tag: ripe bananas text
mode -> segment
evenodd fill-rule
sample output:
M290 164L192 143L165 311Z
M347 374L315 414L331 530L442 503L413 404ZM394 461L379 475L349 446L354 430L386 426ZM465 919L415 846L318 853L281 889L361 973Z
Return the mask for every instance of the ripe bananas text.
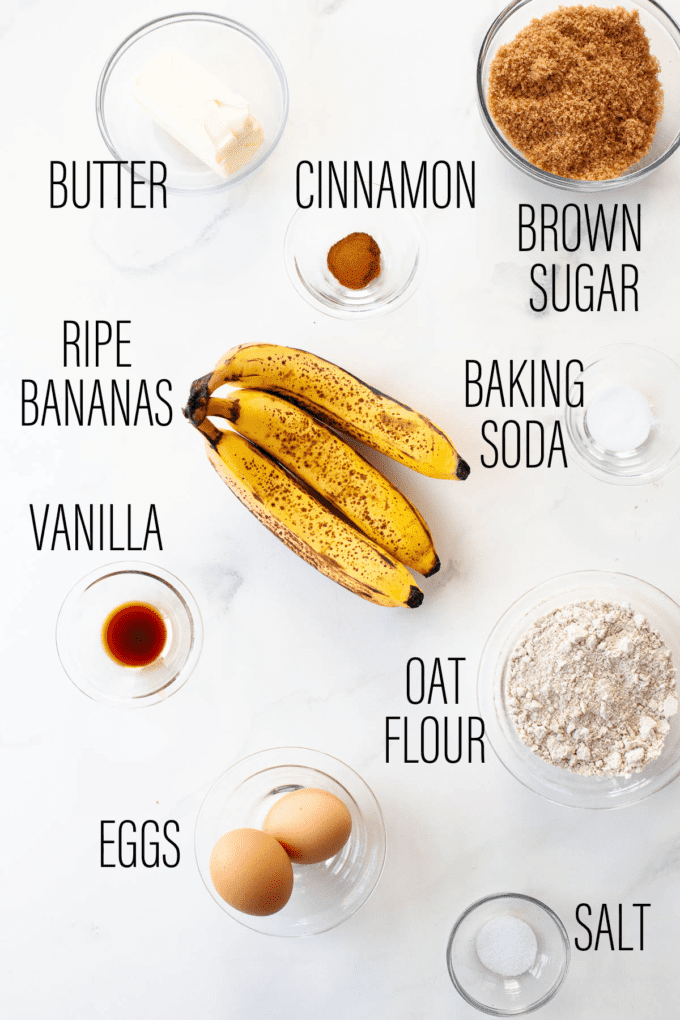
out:
M69 425L88 426L94 425L113 426L120 424L133 427L141 424L167 426L172 422L173 410L166 396L173 390L169 379L160 379L150 385L146 380L83 378L73 381L68 378L41 380L26 378L21 381L21 426ZM131 368L132 364L124 360L129 355L124 347L132 342L123 335L123 327L131 325L129 320L120 320L113 324L105 320L86 321L82 324L68 319L63 325L63 368L96 368L107 364L111 368Z

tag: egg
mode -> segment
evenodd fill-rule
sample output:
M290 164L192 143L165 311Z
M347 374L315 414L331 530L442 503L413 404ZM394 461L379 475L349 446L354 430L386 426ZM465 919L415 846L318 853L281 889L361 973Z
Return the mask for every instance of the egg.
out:
M230 905L243 913L261 916L276 913L284 907L290 898L293 887L293 874L291 862L285 850L273 836L252 828L242 828L231 831L220 838L212 850L210 861L210 876L216 891Z
M340 798L325 789L305 788L286 794L272 806L264 821L263 830L280 842L292 861L298 864L312 864L324 861L336 855L343 847L350 836L352 821L349 810Z

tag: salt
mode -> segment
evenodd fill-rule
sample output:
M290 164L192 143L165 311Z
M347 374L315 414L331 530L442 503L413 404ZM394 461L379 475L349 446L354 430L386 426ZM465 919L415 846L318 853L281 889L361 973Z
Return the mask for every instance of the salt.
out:
M534 964L538 949L536 936L531 926L519 918L509 915L493 918L483 925L476 937L476 950L480 961L487 969L500 976L507 977L516 977L528 971Z
M588 432L596 444L606 451L618 453L630 452L640 447L648 438L653 422L651 410L645 397L635 388L625 385L613 385L599 391L588 405L585 418Z

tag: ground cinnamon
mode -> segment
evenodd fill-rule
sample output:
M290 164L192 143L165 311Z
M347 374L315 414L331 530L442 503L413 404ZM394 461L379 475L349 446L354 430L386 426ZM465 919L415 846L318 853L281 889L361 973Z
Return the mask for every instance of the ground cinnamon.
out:
M603 180L617 177L649 151L663 107L663 91L658 78L660 63L649 51L649 42L636 10L577 5L563 6L526 26L511 42L500 47L490 67L488 105L492 117L513 146L534 165L559 176L589 180Z
M381 273L381 254L379 246L368 233L354 232L339 241L330 248L327 257L327 265L329 270L342 286L355 290L363 289Z

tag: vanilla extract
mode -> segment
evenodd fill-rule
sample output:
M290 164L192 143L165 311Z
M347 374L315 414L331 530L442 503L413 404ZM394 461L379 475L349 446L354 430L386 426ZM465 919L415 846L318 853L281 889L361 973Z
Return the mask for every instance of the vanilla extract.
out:
M158 610L147 603L131 602L119 606L108 615L102 630L102 638L105 649L111 658L120 665L131 668L138 668L150 665L157 660L166 645L168 632L164 618Z
M168 379L161 379L151 386L143 379L134 383L129 380L81 380L74 381L49 379L44 387L32 379L22 379L22 426L47 425L67 426L71 424L86 426L97 424L108 426L120 424L133 427L139 424L166 426L172 422L173 412L170 402L162 395L162 391L169 393L173 387Z

